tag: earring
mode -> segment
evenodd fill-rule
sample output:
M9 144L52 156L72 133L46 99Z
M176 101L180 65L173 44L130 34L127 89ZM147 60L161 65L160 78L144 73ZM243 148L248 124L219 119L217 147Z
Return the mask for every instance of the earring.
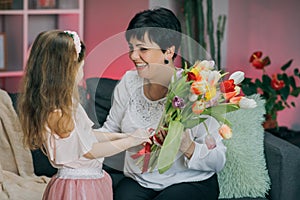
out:
M169 60L165 59L164 62L164 64L169 64Z

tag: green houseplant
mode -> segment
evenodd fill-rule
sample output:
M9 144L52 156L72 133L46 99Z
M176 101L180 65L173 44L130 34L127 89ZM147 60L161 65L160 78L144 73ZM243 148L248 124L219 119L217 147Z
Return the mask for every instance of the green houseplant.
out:
M182 67L187 62L192 65L196 60L202 60L211 59L215 61L217 69L221 71L221 44L224 38L226 19L226 15L218 15L216 26L214 22L213 7L213 0L185 0L183 4L183 18L182 22L183 28L183 32L188 36L196 41L200 45L195 46L191 40L186 38L184 40L182 43L182 48L183 54L186 59L182 59Z
M241 87L243 92L247 95L251 95L256 93L260 93L265 100L266 117L266 121L264 124L264 128L273 128L278 127L277 118L277 112L285 109L286 108L294 107L296 106L295 102L289 100L288 98L291 96L298 97L300 90L300 86L297 85L295 78L300 78L299 68L295 68L292 75L288 75L286 71L291 65L293 61L292 59L280 67L280 72L271 75L271 77L267 72L265 68L271 64L270 58L267 56L263 58L262 55L263 53L260 51L256 51L250 57L249 61L254 68L262 71L262 75L261 79L255 79L246 77L242 83ZM267 121L271 119L271 122Z

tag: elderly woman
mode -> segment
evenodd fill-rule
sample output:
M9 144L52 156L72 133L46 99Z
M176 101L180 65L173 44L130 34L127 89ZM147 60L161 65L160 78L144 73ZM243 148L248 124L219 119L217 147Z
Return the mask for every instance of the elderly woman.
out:
M108 132L130 132L138 128L156 128L163 112L169 85L175 70L174 60L178 52L181 41L181 25L174 13L167 9L162 8L151 10L146 10L135 15L130 22L126 31L126 37L129 47L129 57L136 66L136 70L128 71L123 77L115 89L113 99L113 104L106 121L101 129ZM216 148L210 149L205 145L204 140L206 133L204 126L200 124L189 131L184 132L179 152L175 161L169 170L162 174L157 171L142 173L135 160L131 158L131 155L137 152L138 148L131 148L126 151L124 158L120 157L108 158L105 164L109 168L122 170L117 167L121 164L124 175L123 177L118 177L114 170L110 170L114 185L114 198L118 200L122 199L126 200L149 199L164 199L181 200L186 198L198 200L218 199L219 193L219 187L216 172L220 171L224 166L226 160L225 156L226 148L222 142L222 138L218 133L218 125L216 120L212 118L208 118L206 122L211 133L216 141Z

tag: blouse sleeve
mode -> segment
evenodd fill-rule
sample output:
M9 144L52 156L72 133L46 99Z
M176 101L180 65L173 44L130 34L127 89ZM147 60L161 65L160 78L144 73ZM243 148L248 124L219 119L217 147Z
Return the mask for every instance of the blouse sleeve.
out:
M207 133L203 123L191 129L191 135L194 139L195 143L195 149L193 154L190 159L185 158L185 162L188 168L205 171L211 171L218 172L222 170L225 164L226 160L226 146L223 144L222 139L218 132L219 124L214 118L209 117L205 122L211 135L215 138L216 142L216 147L212 149L208 149L205 143L205 138Z

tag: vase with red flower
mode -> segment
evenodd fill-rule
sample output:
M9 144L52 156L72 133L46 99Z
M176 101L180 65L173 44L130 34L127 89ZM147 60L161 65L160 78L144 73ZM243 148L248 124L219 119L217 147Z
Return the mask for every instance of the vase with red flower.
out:
M263 125L266 129L278 127L277 116L278 113L286 108L296 107L296 103L287 98L291 96L296 97L300 94L300 86L297 86L296 79L300 79L300 74L298 68L294 68L292 75L288 75L286 71L291 65L293 61L292 59L280 67L278 67L278 72L270 75L267 73L266 69L271 63L271 59L267 56L263 57L263 53L260 51L255 51L250 57L249 61L252 67L258 70L262 70L262 77L257 79L246 77L241 85L241 87L245 95L250 95L259 93L265 100L265 107L266 111L265 118L266 119Z

